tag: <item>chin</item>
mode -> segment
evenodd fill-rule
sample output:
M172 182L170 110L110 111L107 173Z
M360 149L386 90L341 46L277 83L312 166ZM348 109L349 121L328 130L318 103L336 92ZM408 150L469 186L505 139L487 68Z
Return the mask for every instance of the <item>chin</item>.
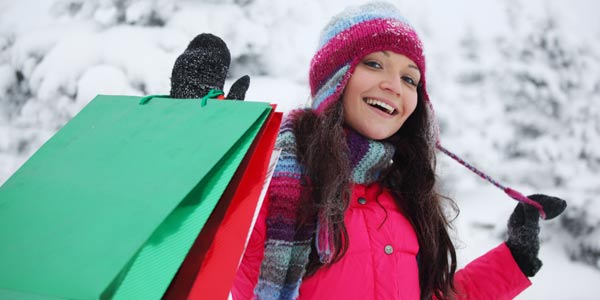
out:
M357 130L360 134L370 139L375 140L383 140L388 138L394 134L396 132L390 132L386 130Z

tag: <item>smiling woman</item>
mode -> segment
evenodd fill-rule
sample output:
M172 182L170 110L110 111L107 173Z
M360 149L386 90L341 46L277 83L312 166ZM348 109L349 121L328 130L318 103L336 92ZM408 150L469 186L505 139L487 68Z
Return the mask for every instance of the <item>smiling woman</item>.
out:
M435 171L435 148L439 143L430 101L426 87L425 59L421 42L416 32L394 6L384 3L371 3L363 6L350 8L333 18L322 32L319 47L311 62L309 76L312 100L311 107L291 112L281 129L277 144L281 152L265 202L257 221L232 291L234 299L457 299L512 299L531 284L526 276L533 276L539 269L538 210L520 204L510 219L509 239L457 272L456 252L448 232L449 221L444 208L455 203L438 194ZM539 195L529 200L536 204L563 204L560 199ZM565 206L558 205L552 215L559 214Z
M413 61L404 55L386 51L381 51L367 54L356 67L344 91L342 98L344 113L344 117L346 124L367 138L378 140L386 139L396 133L416 108L418 96L417 88L420 77L420 72Z

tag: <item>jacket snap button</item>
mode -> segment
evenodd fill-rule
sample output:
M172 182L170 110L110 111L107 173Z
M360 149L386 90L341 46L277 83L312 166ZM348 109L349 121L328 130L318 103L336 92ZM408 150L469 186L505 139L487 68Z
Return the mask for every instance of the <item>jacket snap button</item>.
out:
M363 205L367 203L367 200L365 198L361 197L359 199L358 197L358 202Z
M393 247L390 245L386 245L384 249L384 252L389 255L393 253Z

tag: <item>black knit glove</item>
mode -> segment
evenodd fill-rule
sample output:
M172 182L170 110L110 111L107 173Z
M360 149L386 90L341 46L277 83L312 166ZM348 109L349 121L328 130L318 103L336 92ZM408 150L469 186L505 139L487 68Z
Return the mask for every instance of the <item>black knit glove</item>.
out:
M537 209L533 206L522 203L518 203L515 209L511 215L508 222L508 239L506 243L519 267L524 274L529 277L533 277L538 272L542 265L542 263L538 256L540 246L539 235L540 230L539 223L540 215ZM541 204L546 214L546 220L551 219L561 214L566 209L566 201L559 198L539 194L528 196L528 198Z
M222 39L214 35L206 33L202 33L194 38L183 53L176 60L172 70L171 81L171 89L170 96L173 98L201 98L207 94L213 89L223 90L224 84L229 68L231 60L229 49ZM231 87L226 99L230 99L243 100L249 85L250 77L246 75L237 80Z

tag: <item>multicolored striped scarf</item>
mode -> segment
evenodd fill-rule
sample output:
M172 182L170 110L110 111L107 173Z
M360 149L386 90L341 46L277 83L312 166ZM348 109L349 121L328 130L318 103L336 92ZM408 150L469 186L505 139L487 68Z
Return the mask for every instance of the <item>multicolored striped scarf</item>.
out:
M316 224L298 226L298 219L301 203L302 183L304 175L303 168L297 161L296 140L293 128L293 118L287 118L282 125L276 146L281 152L269 189L269 196L270 200L264 256L257 285L254 292L257 299L295 299L298 295L299 288L308 263L311 246L314 240L321 262L327 263L331 261L331 254L334 253L332 236L327 219L322 216L318 216ZM382 171L390 165L394 154L394 147L389 143L371 140L364 137L349 128L347 134L347 140L350 151L350 160L352 171L351 182L361 184L367 184L375 182Z

